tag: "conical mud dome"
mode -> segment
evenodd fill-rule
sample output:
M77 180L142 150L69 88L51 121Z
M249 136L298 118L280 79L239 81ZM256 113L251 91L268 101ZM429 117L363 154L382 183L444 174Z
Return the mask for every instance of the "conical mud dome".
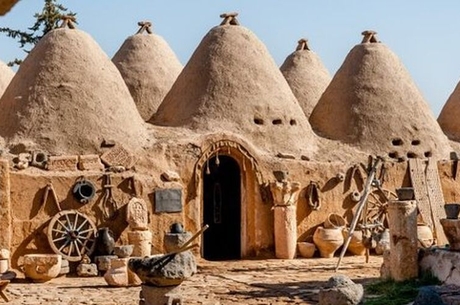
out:
M450 139L457 142L460 142L460 124L459 120L460 114L460 81L454 90L451 94L443 108L438 118L438 122L444 132L448 137Z
M427 104L405 68L398 58L387 46L378 42L375 36L375 32L365 31L362 43L355 46L350 52L325 91L311 114L310 121L313 128L319 134L325 137L349 143L368 153L396 159L407 158L422 158L432 156L437 158L448 157L451 149L447 138L442 132Z
M159 108L153 120L154 124L170 126L181 126L206 132L222 131L241 135L260 148L270 151L287 151L296 152L314 150L316 146L316 139L303 112L279 69L263 44L250 30L239 25L234 15L225 15L222 24L210 30L203 39Z
M8 67L5 63L1 62L0 63L0 98L4 92L11 81L14 75L14 73L12 69Z
M308 119L312 111L323 93L330 82L331 78L329 73L318 55L309 49L307 40L302 39L299 40L297 49L286 58L280 69L287 81L304 112Z
M182 66L178 59L165 40L160 36L151 32L151 22L138 22L141 27L137 34L128 37L114 56L112 60L119 70L135 102L139 112L144 120L148 121L156 111L158 107L172 86L177 77L182 70ZM142 34L146 31L147 35Z
M126 86L120 74L109 58L89 35L77 29L60 28L50 32L41 39L22 64L0 101L0 135L11 144L27 142L54 154L98 152L102 141L110 140L123 144L126 148L137 149L146 138L146 129Z

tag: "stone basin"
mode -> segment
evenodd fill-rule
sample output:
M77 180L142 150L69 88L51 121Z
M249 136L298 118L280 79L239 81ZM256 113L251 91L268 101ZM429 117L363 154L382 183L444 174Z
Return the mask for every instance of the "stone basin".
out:
M55 254L25 254L24 257L24 272L26 277L31 279L35 282L45 282L50 280L58 276L60 272L62 259L61 255Z

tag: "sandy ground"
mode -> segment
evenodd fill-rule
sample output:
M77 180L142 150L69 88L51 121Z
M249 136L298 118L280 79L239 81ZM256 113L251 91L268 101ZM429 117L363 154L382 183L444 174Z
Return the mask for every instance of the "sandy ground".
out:
M214 262L198 260L198 273L191 278L183 282L183 304L204 304L208 305L227 304L317 304L319 290L325 283L329 277L335 274L334 270L337 263L337 258L326 259L320 258L312 259L276 260L249 260ZM131 304L139 304L139 293L142 287L114 288L108 287L103 277L85 278L69 277L57 278L45 283L31 283L23 279L17 279L7 286L6 293L10 299L9 304L96 304L100 305ZM366 264L364 257L348 256L342 262L339 273L346 274L355 281L365 285L379 278L379 269L383 258L379 256L371 256L370 262Z

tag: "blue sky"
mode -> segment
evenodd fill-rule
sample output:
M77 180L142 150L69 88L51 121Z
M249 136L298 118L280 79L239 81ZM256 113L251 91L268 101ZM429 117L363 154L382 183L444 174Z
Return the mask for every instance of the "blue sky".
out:
M88 32L111 58L127 36L135 33L137 29L137 22L141 20L149 20L153 22L154 32L164 37L176 54L181 62L185 64L205 34L214 26L220 23L219 15L224 12L239 12L239 20L242 25L253 31L266 46L278 65L295 49L298 39L304 37L309 39L311 49L318 54L331 74L335 73L352 47L360 42L362 30L372 29L378 32L378 38L395 52L409 71L414 81L426 99L436 117L460 78L460 43L457 32L460 27L460 0L431 1L421 0L392 0L380 1L370 0L324 1L300 0L167 0L133 0L129 1L115 0L62 0L60 2L76 13L79 23L78 28ZM34 23L33 14L41 9L43 1L37 0L20 0L8 15L0 17L0 26L23 29ZM24 55L16 42L9 38L0 37L0 60L5 62Z

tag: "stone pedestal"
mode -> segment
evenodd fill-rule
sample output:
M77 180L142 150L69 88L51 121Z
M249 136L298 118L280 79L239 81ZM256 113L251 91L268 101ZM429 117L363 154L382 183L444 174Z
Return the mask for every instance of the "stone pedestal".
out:
M449 219L445 218L447 219L440 219L441 224L445 235L447 239L449 242L449 249L453 251L460 251L460 219Z
M183 304L182 301L181 286L159 287L144 285L142 285L140 305L179 305Z
M93 277L98 276L98 272L97 265L93 263L82 263L77 266L77 275L81 277Z
M396 281L403 281L418 277L418 250L417 227L417 208L416 201L390 201L388 205L388 211L390 238L390 261L391 265L390 270L391 278Z
M111 260L114 259L119 258L115 255L106 255L104 256L96 256L95 259L95 263L97 264L98 270L104 273L111 268Z
M146 230L147 231L134 231L128 232L128 237L129 243L133 245L133 249L132 256L137 257L141 257L150 256L151 254L151 246L152 234L150 231Z
M104 278L109 286L137 286L142 283L138 276L134 273L128 269L128 262L130 258L119 258L111 260L111 268L105 273Z
M285 259L291 259L295 258L297 243L296 210L296 205L290 205L286 206L274 206L274 223L275 245L275 252L276 258Z

